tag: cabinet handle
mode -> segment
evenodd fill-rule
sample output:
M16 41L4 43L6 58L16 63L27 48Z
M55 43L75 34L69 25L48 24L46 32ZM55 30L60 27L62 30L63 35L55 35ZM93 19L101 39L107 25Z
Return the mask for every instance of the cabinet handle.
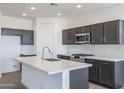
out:
M104 42L106 42L106 37L104 37Z
M101 81L101 67L99 67L99 81Z
M106 26L104 26L104 42L106 42Z
M100 40L102 43L102 36Z
M97 73L97 66L95 66L95 70Z

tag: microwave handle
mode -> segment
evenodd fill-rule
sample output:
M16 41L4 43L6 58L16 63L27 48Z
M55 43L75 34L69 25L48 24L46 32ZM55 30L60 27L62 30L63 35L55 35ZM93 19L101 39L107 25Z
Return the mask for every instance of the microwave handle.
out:
M100 40L102 43L103 40L101 36Z

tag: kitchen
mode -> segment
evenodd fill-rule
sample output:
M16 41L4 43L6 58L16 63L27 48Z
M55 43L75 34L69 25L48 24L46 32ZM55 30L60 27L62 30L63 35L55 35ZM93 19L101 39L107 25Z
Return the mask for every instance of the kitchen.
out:
M4 81L4 76L10 73L21 71L21 75L19 77L23 87L22 88L38 89L42 88L49 89L53 88L55 89L59 88L66 89L91 89L95 87L96 89L103 88L101 89L112 88L123 88L123 67L124 59L123 52L124 48L123 45L124 41L123 36L124 15L121 11L124 9L124 4L115 4L111 3L107 4L98 4L100 3L92 4L85 4L84 7L81 3L79 4L63 4L59 3L35 4L4 4L0 3L1 17L0 16L1 23L1 45L2 49L0 50L1 60L1 77ZM2 80L0 80L2 88L9 88L14 86L2 86L4 85ZM17 15L23 10L25 9L25 12L22 12L22 15ZM48 11L44 13L42 8L44 8ZM56 13L58 10L66 14L60 13ZM45 81L49 81L46 85ZM28 76L33 78L27 78ZM52 85L54 81L55 85ZM11 11L15 9L15 11Z

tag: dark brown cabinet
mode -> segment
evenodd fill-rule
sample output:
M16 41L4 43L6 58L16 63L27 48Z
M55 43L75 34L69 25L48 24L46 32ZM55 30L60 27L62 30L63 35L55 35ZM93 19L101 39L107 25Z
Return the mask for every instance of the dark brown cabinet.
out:
M75 39L76 29L66 29L68 30L63 30L62 33L62 44L64 45L75 44Z
M1 28L1 35L5 35L14 36L21 36L22 35L22 31L18 31L17 29L5 28Z
M94 44L102 44L103 42L103 24L101 23L102 24L97 24L91 25L91 43Z
M91 31L91 26L89 25L87 26L85 26L77 28L67 29L62 31L62 44L65 45L73 45L78 44L80 43L75 43L75 35L77 34L86 33L90 33ZM88 37L87 39L89 39Z
M22 32L21 39L21 44L24 45L33 45L34 44L34 40L32 39L34 39L34 35L33 31L27 31L23 30Z
M90 43L93 44L124 44L124 21L122 20L113 20L115 21L110 21L101 23L95 24L84 26L79 27L65 30L63 30L62 39L62 43L65 45L72 44L72 45L76 44L75 41L75 34L88 33L90 33Z
M34 43L34 32L31 30L23 30L19 29L5 28L1 28L1 35L14 36L20 36L21 40L21 45L33 45Z
M68 30L63 30L62 33L62 43L63 45L67 45L68 43Z
M78 34L82 33L81 28L82 27L78 27L77 29L76 27L76 34Z
M121 21L119 20L114 20L116 21L112 21L103 23L104 26L103 31L103 43L106 44L119 44L119 35L121 27L120 29L119 26L120 25L122 24L118 23Z
M75 39L76 29L74 27L73 29L69 29L68 32L68 44L75 44Z
M77 28L76 34L86 33L90 33L91 31L91 26L89 24L88 26L84 26L80 27Z
M115 81L114 70L115 68L114 63L107 62L103 61L98 61L100 62L99 67L99 83L113 87L114 87L114 79ZM102 62L102 63L101 64L101 62Z
M89 26L85 26L81 27L81 33L90 33L91 31L91 25L87 25Z
M98 75L99 71L98 73L98 63L96 61L92 60L86 60L86 63L88 63L92 64L92 67L89 67L89 80L93 82L98 82L99 78L98 77L99 73Z
M123 71L124 65L124 61L116 62L105 61L101 60L89 59L85 59L85 62L88 63L92 64L93 66L89 68L89 80L93 82L107 86L111 88L119 88L123 86L124 85L123 80L124 75Z
M124 21L122 20L116 20L112 21L102 23L96 24L95 24L91 26L91 40L92 42L90 43L95 44L123 44L124 42L124 35L123 37L124 33Z

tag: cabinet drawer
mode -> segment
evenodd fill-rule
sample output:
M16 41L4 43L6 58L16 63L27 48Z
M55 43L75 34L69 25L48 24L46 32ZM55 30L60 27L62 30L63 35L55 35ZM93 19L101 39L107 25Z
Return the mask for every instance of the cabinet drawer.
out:
M94 64L98 64L97 60L93 59L85 59L85 62L88 63Z
M69 60L72 58L70 56L62 55L57 55L57 58Z
M114 66L114 62L106 61L98 60L100 66L101 65L109 65Z

